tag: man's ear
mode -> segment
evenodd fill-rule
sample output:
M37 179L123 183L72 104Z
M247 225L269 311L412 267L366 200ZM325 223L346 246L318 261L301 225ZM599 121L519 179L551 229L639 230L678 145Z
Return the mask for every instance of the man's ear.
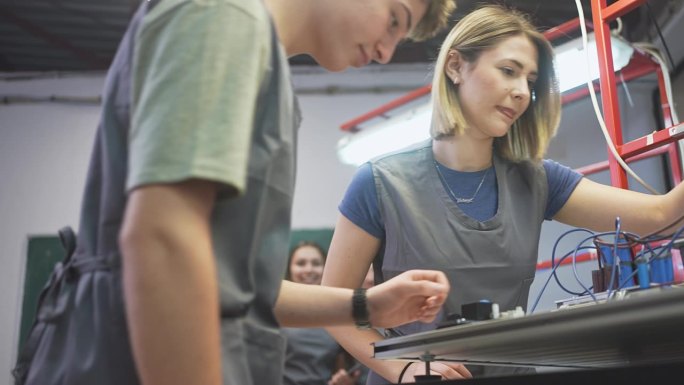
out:
M446 61L444 69L446 76L450 79L452 83L456 85L460 83L462 79L461 77L461 73L463 65L463 60L460 54L457 50L450 50Z

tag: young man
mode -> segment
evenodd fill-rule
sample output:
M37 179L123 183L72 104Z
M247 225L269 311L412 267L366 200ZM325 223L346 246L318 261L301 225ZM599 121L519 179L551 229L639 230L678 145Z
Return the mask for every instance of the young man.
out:
M154 0L144 2L132 21L110 69L105 86L102 117L98 130L83 201L77 248L63 274L57 274L15 373L21 383L46 385L59 384L268 385L281 383L283 346L277 325L312 326L364 323L363 295L357 295L356 319L352 319L352 290L281 283L286 263L294 174L298 111L291 86L287 57L298 54L310 54L325 68L334 71L390 60L398 42L407 37L426 38L445 25L454 0ZM442 273L415 270L367 291L369 319L374 326L389 326L416 320L431 321L443 302L449 285Z

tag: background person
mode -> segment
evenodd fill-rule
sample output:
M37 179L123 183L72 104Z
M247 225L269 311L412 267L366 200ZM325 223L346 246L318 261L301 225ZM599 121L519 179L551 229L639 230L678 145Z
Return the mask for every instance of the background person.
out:
M283 385L323 385L328 383L334 373L347 366L350 357L330 335L323 328L283 328L282 331L286 339L286 344ZM291 250L289 258L286 279L293 282L310 285L320 285L322 275L325 262L325 251L317 243L309 241L301 241ZM345 375L339 375L335 380L335 384L355 384L357 379L345 372Z

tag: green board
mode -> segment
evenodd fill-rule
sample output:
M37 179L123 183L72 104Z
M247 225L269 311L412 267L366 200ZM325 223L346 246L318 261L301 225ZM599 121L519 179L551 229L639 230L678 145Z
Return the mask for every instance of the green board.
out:
M327 252L331 242L333 234L333 228L324 228L322 229L307 229L293 230L291 235L290 242L290 250L297 244L302 241L311 241L315 242L323 248ZM288 254L289 256L289 249Z
M39 296L42 289L49 277L55 265L64 258L65 252L58 237L56 236L37 236L35 237L29 237L24 285L20 331L20 341L19 348L20 350L34 320Z

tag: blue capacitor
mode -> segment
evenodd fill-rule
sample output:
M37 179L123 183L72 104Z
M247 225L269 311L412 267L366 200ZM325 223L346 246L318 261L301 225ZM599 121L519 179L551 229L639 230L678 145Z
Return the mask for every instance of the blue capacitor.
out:
M637 278L639 285L640 289L646 289L650 287L649 270L649 265L646 259L642 256L635 259L637 270Z
M632 264L632 252L631 247L628 246L625 241L618 242L617 255L619 262L618 277L615 277L615 282L619 282L624 287L636 284L634 278L628 278L633 275L634 270ZM603 262L606 267L612 266L616 261L614 254L615 246L610 243L606 243L599 246Z

